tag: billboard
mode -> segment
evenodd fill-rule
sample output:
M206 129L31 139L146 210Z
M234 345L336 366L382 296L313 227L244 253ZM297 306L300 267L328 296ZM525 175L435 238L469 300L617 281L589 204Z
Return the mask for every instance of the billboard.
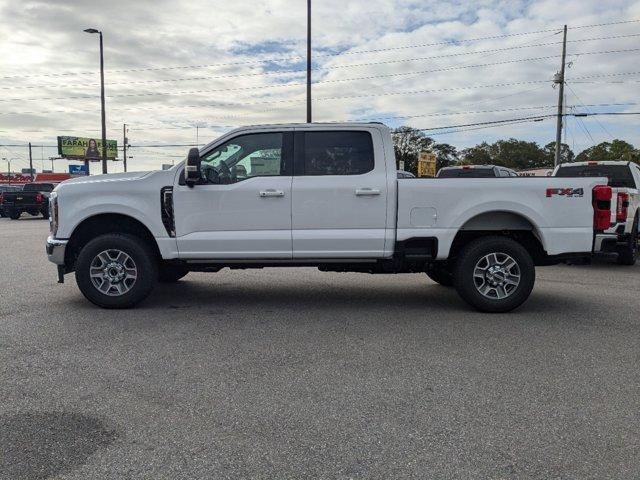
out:
M58 136L58 154L64 158L97 161L101 160L102 156L102 141L98 138L84 137ZM117 140L107 140L107 158L113 161L117 156Z

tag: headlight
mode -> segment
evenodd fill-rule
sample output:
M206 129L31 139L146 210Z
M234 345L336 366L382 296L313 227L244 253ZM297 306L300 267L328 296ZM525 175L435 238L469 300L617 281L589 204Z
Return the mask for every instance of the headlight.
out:
M57 233L58 227L58 220L59 216L58 207L58 200L56 192L52 192L49 199L49 211L50 231L53 237L55 237Z

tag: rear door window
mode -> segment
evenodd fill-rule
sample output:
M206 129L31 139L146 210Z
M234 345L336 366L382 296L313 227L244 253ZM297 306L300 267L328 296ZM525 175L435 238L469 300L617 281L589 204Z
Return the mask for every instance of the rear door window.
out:
M305 132L303 137L304 147L303 152L304 160L303 164L304 175L313 176L340 175L360 175L372 171L374 167L374 154L372 138L370 132L360 131L313 131Z

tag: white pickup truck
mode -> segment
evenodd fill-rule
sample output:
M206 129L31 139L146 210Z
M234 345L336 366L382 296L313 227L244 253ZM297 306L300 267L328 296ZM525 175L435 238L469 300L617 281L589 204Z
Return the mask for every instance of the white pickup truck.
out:
M622 265L634 265L637 259L638 251L640 208L640 168L636 163L625 161L591 161L587 162L564 163L558 166L553 172L553 176L562 178L575 177L607 177L609 185L612 189L611 217L609 227L595 236L594 252L611 253L617 253L617 262Z
M215 272L225 267L246 268L314 266L323 271L381 273L425 273L441 285L454 285L463 299L483 312L504 312L516 308L528 298L535 283L535 265L550 265L570 258L591 256L595 233L609 226L611 190L605 178L542 178L398 179L390 129L378 123L358 124L311 124L244 127L230 132L201 149L192 149L185 161L166 171L95 176L62 182L51 195L51 234L47 241L48 258L58 266L59 282L72 271L82 293L94 304L107 308L130 308L149 295L157 281L174 282L190 272Z

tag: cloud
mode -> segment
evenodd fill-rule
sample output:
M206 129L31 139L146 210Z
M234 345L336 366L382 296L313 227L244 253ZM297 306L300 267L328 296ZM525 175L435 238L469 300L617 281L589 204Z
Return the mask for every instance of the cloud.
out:
M104 31L105 49L108 136L121 140L123 123L129 124L133 168L154 168L183 156L188 148L160 149L142 148L146 144L207 142L234 125L304 121L304 60L306 32L306 2L263 0L249 2L82 0L31 1L0 0L0 14L11 26L0 30L0 58L4 58L0 81L0 143L33 143L53 145L57 134L95 135L100 129L98 57L98 38L81 31L90 26ZM476 2L422 0L314 1L313 33L314 59L314 115L316 120L381 119L391 125L408 124L421 129L554 113L557 96L551 81L559 66L561 27L566 23L573 27L640 18L640 1L569 0L561 3L546 1L483 0ZM635 103L639 75L600 76L634 71L639 52L592 54L596 52L633 49L640 38L625 36L640 32L640 22L569 30L568 105ZM567 141L578 150L610 138L608 132L640 145L640 134L628 118L568 119ZM554 138L555 126L553 120L442 135L437 138L460 147L511 136L546 144ZM26 166L27 150L20 147L0 147L0 155L16 157L18 166ZM593 111L638 109L632 106L589 107ZM41 150L41 157L55 156L55 147Z

